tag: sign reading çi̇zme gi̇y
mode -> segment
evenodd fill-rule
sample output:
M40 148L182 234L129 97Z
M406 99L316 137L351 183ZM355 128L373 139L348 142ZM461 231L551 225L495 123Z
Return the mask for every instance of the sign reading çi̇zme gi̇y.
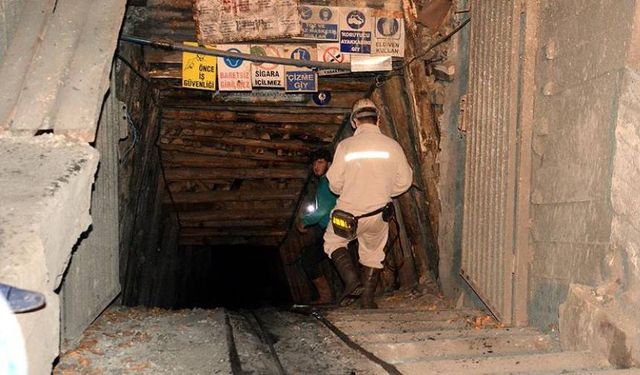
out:
M286 78L286 92L316 92L318 88L318 76L316 72L309 68L292 66L285 66ZM284 49L289 58L299 60L316 61L317 57L316 49L308 45L289 45Z
M252 1L242 0L194 0L194 16L198 41L202 44L226 43L253 40L264 40L276 38L286 38L299 36L302 31L300 17L298 9L299 5L299 0L256 0Z

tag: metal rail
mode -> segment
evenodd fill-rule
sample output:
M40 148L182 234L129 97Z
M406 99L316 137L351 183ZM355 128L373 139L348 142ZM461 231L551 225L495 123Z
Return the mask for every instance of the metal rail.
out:
M392 364L381 359L355 342L346 334L334 325L328 320L318 311L312 311L310 315L314 317L326 327L348 346L352 349L357 351L368 359L381 367L391 375L402 375L402 373Z
M238 53L214 49L184 45L171 40L154 38L150 39L128 35L121 35L120 40L126 42L143 45L148 45L152 47L172 51L176 51L189 52L203 55L241 59L255 62L311 68L343 70L350 73L351 67L351 63L331 63L315 61L293 59L276 57L252 55L253 54Z

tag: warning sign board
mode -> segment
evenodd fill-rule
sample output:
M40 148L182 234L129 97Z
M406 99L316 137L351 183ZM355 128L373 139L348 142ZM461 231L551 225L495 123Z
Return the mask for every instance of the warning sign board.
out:
M344 53L340 51L340 43L318 43L317 46L318 60L322 62L335 63L346 63L350 62L351 58L349 54ZM333 69L322 69L318 70L318 76L323 76L341 74L348 73L348 71L339 70Z
M277 65L277 64L253 62L252 65L252 86L255 88L276 88L285 89L285 69L283 65ZM284 50L283 47L274 45L251 45L251 55L278 57L283 57Z
M302 25L302 39L321 41L339 41L338 28L338 24L339 12L337 7L302 5L299 12Z
M231 43L243 41L300 36L302 30L298 10L299 0L259 0L255 1L243 0L194 0L193 4L194 16L198 41L203 44Z
M182 87L195 89L215 91L217 75L216 66L217 60L215 56L211 56L185 52L182 55ZM198 47L198 44L194 42L184 42L185 45L194 46ZM208 46L208 48L213 48L213 46Z
M252 86L251 63L243 59L226 57L218 57L218 72L219 87L220 91L252 91ZM250 47L247 45L221 45L217 47L230 52L250 54Z
M404 27L404 20L400 18L388 17L375 17L375 26L372 55L378 55L404 57L405 38Z
M365 8L350 8L344 7L340 9L340 50L345 53L362 54L371 54L372 40L373 22L371 18L369 10Z
M316 72L309 68L292 66L285 66L286 76L286 92L317 92L318 80ZM288 45L285 51L286 57L300 60L317 61L317 53L316 48L306 45Z

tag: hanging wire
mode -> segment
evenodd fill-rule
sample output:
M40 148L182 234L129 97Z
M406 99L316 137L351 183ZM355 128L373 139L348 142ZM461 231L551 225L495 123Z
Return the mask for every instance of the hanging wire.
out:
M375 90L383 85L389 79L395 76L399 76L404 74L404 70L417 60L422 58L438 46L447 41L464 28L471 20L470 16L450 32L439 39L429 46L424 50L410 59L400 66L392 69L391 71L386 73L377 75L375 78L369 93L368 92L367 97L370 97Z
M139 131L132 119L132 117L128 109L126 109L125 116L128 124L132 132L132 144L128 147L120 158L120 165L124 162L129 153L133 150L138 142L139 138Z

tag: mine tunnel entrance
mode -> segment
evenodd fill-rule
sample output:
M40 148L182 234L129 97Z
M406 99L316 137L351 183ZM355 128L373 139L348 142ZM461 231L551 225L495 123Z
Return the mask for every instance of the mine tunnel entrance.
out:
M120 204L120 274L123 304L172 308L256 305L259 301L277 304L285 302L308 303L318 295L304 265L304 255L319 237L296 230L296 223L314 197L318 180L312 173L311 155L322 148L332 154L337 142L352 135L349 117L351 106L358 98L371 97L381 110L380 127L383 133L400 141L415 177L413 187L396 201L398 223L392 227L388 255L389 267L383 278L384 289L388 291L436 281L438 258L421 166L423 162L417 141L420 132L413 109L413 99L404 82L405 78L394 70L382 80L377 73L355 73L319 76L316 93L291 93L276 89L263 89L246 92L211 91L186 88L182 78L183 69L203 57L121 41L116 56L112 99L121 119L119 148ZM174 25L177 19L192 20L191 8L168 8L161 4L131 10L123 32L149 39L166 37L179 43L192 40L194 30L186 27L177 32L167 25ZM341 291L341 281L327 258L320 267L335 295ZM230 62L218 57L218 69L224 69ZM395 69L401 69L403 62L394 62ZM273 48L290 48L284 43Z

